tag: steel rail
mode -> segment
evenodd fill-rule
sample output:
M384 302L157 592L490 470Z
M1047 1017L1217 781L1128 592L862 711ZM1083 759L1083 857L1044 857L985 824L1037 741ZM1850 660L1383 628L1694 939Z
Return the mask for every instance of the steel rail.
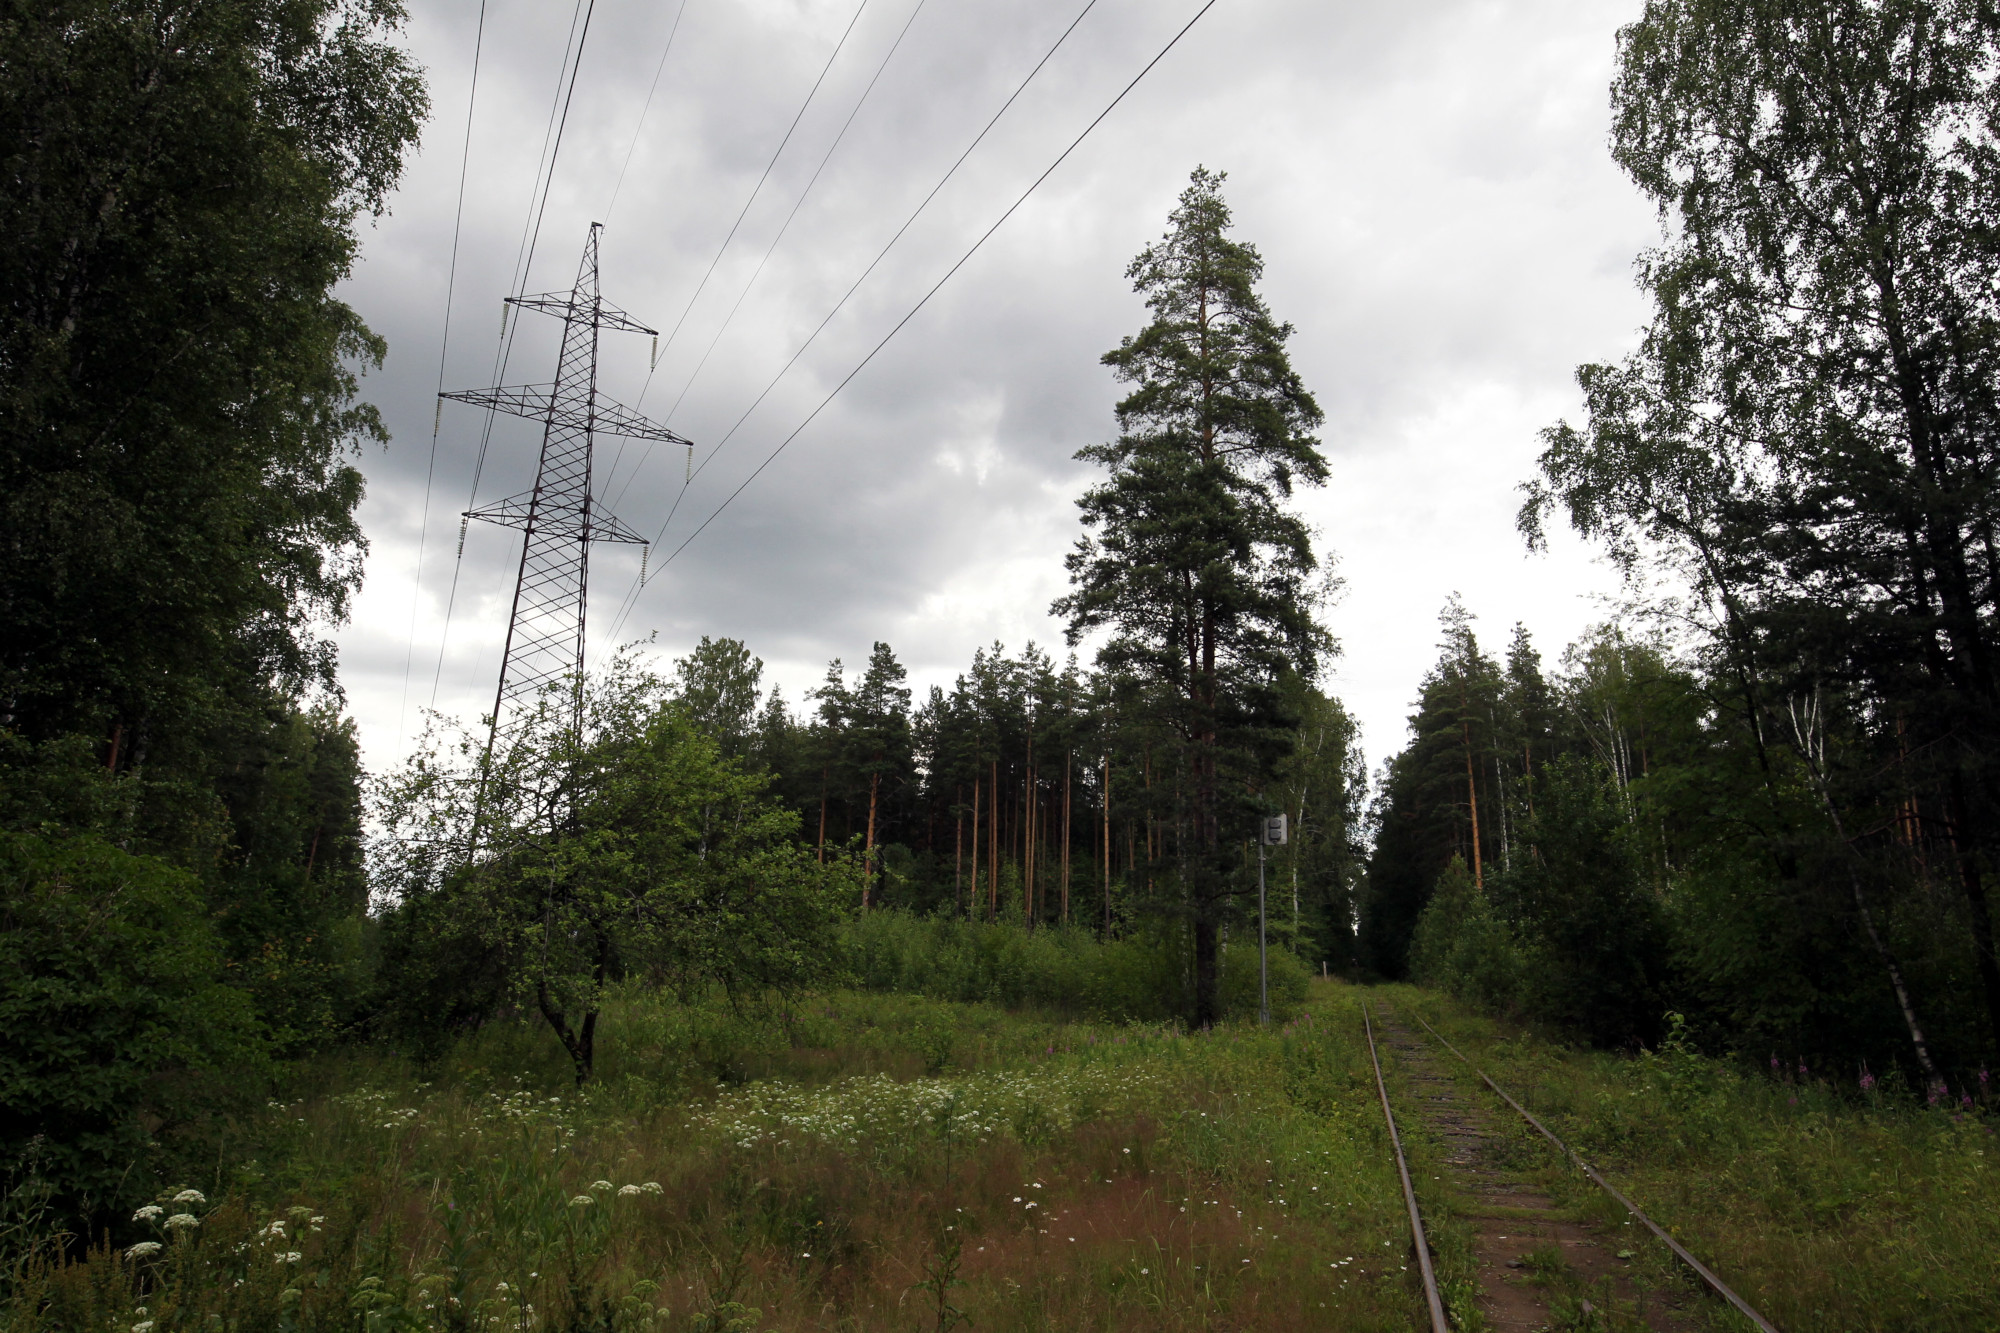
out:
M1448 1050L1483 1080L1485 1084L1576 1166L1660 1240L1711 1288L1763 1333L1781 1333L1777 1328L1597 1171L1578 1155L1418 1014L1412 1015Z
M1451 1333L1444 1309L1432 1264L1426 1235L1378 1056L1367 1004L1362 1004L1362 1009L1370 1053L1382 1107L1394 1151L1413 1236L1433 1333Z

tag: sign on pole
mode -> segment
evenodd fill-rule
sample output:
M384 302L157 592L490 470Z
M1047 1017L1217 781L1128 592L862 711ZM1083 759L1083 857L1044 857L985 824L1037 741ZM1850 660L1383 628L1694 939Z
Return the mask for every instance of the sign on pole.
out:
M1264 819L1262 841L1264 845L1274 846L1287 844L1288 838L1288 823L1286 814L1280 814Z

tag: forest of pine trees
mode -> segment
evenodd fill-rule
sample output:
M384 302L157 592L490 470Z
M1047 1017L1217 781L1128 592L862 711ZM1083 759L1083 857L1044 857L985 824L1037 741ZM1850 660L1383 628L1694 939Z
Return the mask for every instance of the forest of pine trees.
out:
M836 660L802 705L791 707L776 688L762 694L762 663L737 641L706 639L676 666L675 697L753 768L769 775L771 790L796 812L817 856L848 861L865 880L867 905L1039 926L1067 925L1115 936L1142 926L1173 873L1172 787L1176 751L1113 676L1055 660L1031 643L1012 657L1000 643L979 651L949 690L934 687L916 703L890 645L876 642L858 674ZM1296 680L1286 685L1288 749L1262 799L1291 817L1293 839L1270 854L1274 928L1311 961L1344 971L1354 966L1354 895L1360 872L1362 768L1351 721L1335 698ZM1235 854L1244 860L1253 828L1236 829Z

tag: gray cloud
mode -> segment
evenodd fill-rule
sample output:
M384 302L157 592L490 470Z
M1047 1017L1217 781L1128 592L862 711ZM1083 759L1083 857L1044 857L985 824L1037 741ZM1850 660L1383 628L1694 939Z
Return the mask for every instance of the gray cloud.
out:
M1109 432L1117 388L1096 358L1142 322L1123 267L1155 235L1195 163L1229 170L1239 233L1264 252L1270 305L1297 326L1294 360L1326 410L1333 483L1300 501L1349 583L1331 622L1347 647L1336 677L1378 758L1402 743L1402 716L1435 649L1435 612L1458 587L1492 639L1524 619L1551 652L1598 613L1589 598L1615 582L1570 543L1530 560L1511 529L1516 485L1531 470L1536 430L1574 408L1573 365L1629 347L1644 312L1630 285L1630 258L1656 235L1653 217L1605 155L1614 26L1638 6L1589 0L1389 5L1225 0L737 502L640 593L620 637L654 634L669 653L708 633L743 637L791 692L886 638L924 683L948 680L984 642L1061 641L1047 614L1075 528L1073 499L1089 478L1071 454ZM453 559L479 444L480 414L447 405L422 522L475 10L419 5L410 40L431 73L438 112L391 215L371 234L346 296L391 343L389 363L365 382L396 440L368 457L369 584L341 637L345 679L372 764L395 762L437 677L439 706L470 715L490 699L518 539L476 527ZM671 329L854 9L853 0L690 0L642 128L638 123L676 5L598 3L528 284L532 291L567 287L587 222L603 218L607 296L656 326ZM707 454L1081 5L930 0L670 421ZM685 455L627 448L608 487L620 516L650 535L681 500L656 557L672 550L787 435L1199 5L1104 0L841 314L682 496ZM489 2L444 382L448 388L488 384L570 16L567 6ZM869 0L841 56L648 385L645 340L606 337L605 390L664 418L916 0ZM493 433L478 492L483 501L523 488L532 475L535 433L506 420ZM629 548L598 549L591 620L600 647L639 566ZM554 325L528 317L505 379L547 381L554 361Z

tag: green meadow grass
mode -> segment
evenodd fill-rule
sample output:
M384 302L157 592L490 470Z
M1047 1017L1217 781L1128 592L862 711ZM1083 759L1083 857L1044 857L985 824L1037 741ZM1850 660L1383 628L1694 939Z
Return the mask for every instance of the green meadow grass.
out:
M1420 1312L1402 1213L1349 988L1317 982L1307 1011L1278 1031L1233 1025L1194 1037L1165 1026L1097 1024L896 995L838 993L755 1013L628 993L606 1013L599 1080L580 1093L566 1082L561 1051L534 1025L494 1026L427 1071L378 1054L352 1053L301 1072L297 1088L233 1131L211 1173L167 1191L152 1212L62 1259L46 1248L18 1262L0 1330L659 1330L1408 1329Z

